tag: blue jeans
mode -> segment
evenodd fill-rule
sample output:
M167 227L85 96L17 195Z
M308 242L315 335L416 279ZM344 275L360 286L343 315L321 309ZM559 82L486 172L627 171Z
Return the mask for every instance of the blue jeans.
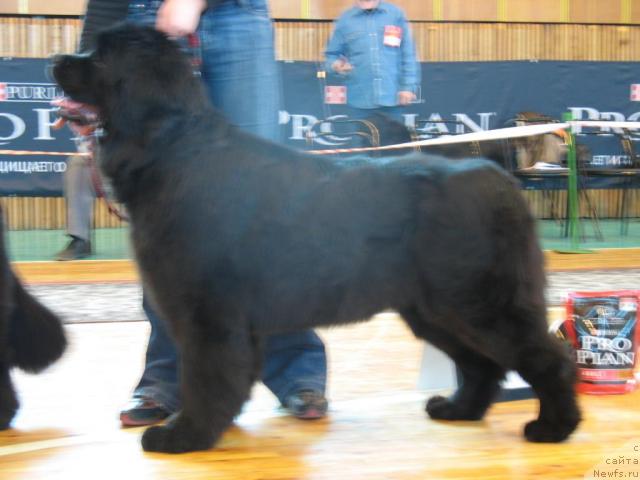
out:
M283 404L290 394L307 389L324 392L326 384L326 359L324 345L318 336L312 331L275 335L268 338L265 347L265 359L263 369L263 382ZM151 331L146 354L144 372L133 394L150 398L171 412L177 411L180 407L179 364L179 355L165 323L150 307L145 297L143 297L143 308L151 324Z
M265 0L225 0L217 8L203 12L198 31L200 42L201 75L214 105L223 111L231 123L262 137L274 140L279 140L277 116L280 104L280 77L275 60L273 41L273 30ZM272 336L266 341L263 381L282 403L291 394L306 388L324 393L326 384L326 357L323 342L312 330ZM179 355L164 323L143 298L143 308L151 324L151 331L146 355L145 370L133 394L148 396L172 412L180 409L179 382ZM156 0L138 0L130 2L129 20L152 25L160 2Z

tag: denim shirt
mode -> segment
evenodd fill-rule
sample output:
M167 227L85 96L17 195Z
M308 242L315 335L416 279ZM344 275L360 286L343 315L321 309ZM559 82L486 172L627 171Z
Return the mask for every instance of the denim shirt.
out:
M402 91L410 91L416 93L420 77L419 67L416 57L416 52L409 25L402 10L391 4L381 1L378 7L369 12L357 7L350 8L338 18L325 52L326 68L329 72L335 73L331 67L334 61L344 57L354 68L345 76L348 104L356 108L369 109L384 106L397 106L397 92ZM401 36L399 46L390 45L388 34L390 30L399 31L393 27L400 27ZM385 43L385 32L387 32L387 40Z

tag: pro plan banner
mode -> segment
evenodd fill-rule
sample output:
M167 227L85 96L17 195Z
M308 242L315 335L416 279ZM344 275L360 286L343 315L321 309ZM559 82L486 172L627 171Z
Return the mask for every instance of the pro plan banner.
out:
M558 62L519 61L515 62L439 62L422 64L422 81L418 102L408 107L404 118L407 125L416 128L421 140L448 134L458 134L514 126L513 120L519 112L535 112L560 121L565 112L570 112L575 120L640 121L640 64L636 62ZM317 63L284 63L285 120L288 127L288 141L302 142L307 130L318 120L349 116L348 100L350 92L338 75L316 75ZM606 128L599 129L577 130L577 141L586 145L592 153L592 166L628 166L633 160L623 151L617 131ZM315 148L341 147L344 143L329 135L317 139ZM640 131L634 135L635 145L640 139Z
M12 150L70 152L76 151L69 130L56 131L51 128L55 119L54 108L50 106L50 101L61 94L55 85L46 75L47 61L42 59L1 59L0 64L0 150ZM0 195L44 196L62 195L62 177L66 167L66 157L43 155L0 155Z
M572 112L574 119L640 121L640 66L633 62L437 62L422 64L422 82L418 102L409 107L404 118L406 124L416 128L422 139L445 134L457 134L513 126L510 122L518 112L533 111L560 120L564 112ZM62 152L75 152L69 128L53 131L54 111L49 102L60 93L47 74L48 59L1 59L0 64L0 150ZM301 149L342 147L346 140L330 136L318 137L310 146L306 133L319 121L349 115L348 89L339 77L319 73L319 64L311 62L281 62L284 98L279 117L283 140L292 147ZM24 195L39 196L62 195L62 177L66 168L65 157L50 156L0 155L0 195ZM619 138L612 130L604 129L578 132L578 142L589 146L594 166L629 165L632 159L622 150Z

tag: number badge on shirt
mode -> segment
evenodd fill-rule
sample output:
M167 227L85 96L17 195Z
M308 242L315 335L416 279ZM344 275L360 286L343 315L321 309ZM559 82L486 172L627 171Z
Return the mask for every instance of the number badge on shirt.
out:
M386 25L384 29L384 45L394 47L400 47L402 40L402 28L398 26L392 25Z

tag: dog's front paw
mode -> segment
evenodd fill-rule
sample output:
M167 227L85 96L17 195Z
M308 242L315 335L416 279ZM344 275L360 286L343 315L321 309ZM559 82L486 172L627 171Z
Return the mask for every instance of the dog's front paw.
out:
M429 399L426 406L426 410L428 414L432 419L449 420L457 419L457 411L455 404L451 402L448 398L441 396L434 396Z
M463 406L443 396L434 396L427 401L426 410L430 418L440 420L479 420L483 414L469 408L465 409Z
M12 390L7 390L5 391L0 391L0 430L4 430L9 428L12 420L17 412L19 404Z
M14 415L13 413L8 413L0 412L0 431L5 430L9 428Z
M143 450L150 452L177 453L183 453L193 451L210 449L213 443L209 435L205 435L201 433L184 427L179 425L167 425L163 426L154 426L149 428L143 433L142 440L142 444Z
M575 429L579 421L572 422L556 423L546 422L538 419L530 422L525 426L524 433L526 439L531 442L544 443L555 443L564 441Z

